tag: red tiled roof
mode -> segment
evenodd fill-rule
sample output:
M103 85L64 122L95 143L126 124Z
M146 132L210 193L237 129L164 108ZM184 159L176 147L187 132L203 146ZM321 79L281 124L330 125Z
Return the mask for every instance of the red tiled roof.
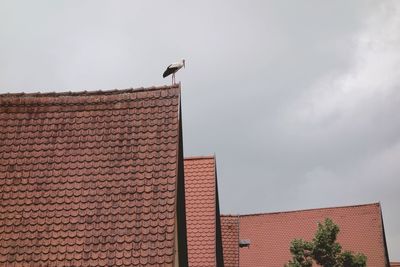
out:
M217 262L217 204L216 169L214 156L208 157L197 157L185 158L185 195L187 223L188 252L189 265L193 267L199 267L216 266Z
M112 266L153 265L172 266L175 256L177 229L176 224L178 169L182 163L178 162L180 134L180 120L179 116L180 86L147 89L97 92L33 94L10 94L0 95L0 265L99 266Z
M239 216L222 215L221 218L222 240L223 245L224 263L225 267L239 267Z
M390 262L390 267L400 267L400 262Z
M269 266L282 266L292 258L289 249L291 241L296 238L301 238L307 240L311 240L316 232L318 222L323 222L325 218L331 218L340 228L340 232L338 236L338 241L342 246L344 250L363 253L367 256L367 266L383 267L388 265L387 253L382 221L380 204L369 204L365 205L329 208L284 212L249 215L240 216L240 239L250 239L251 243L249 248L240 248L240 267Z

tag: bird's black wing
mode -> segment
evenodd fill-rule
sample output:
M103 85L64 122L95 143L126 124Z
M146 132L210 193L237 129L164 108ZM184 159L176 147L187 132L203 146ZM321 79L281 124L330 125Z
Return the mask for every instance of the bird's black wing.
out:
M163 74L163 78L164 78L176 72L177 70L177 68L173 67L170 66L172 65L169 65Z

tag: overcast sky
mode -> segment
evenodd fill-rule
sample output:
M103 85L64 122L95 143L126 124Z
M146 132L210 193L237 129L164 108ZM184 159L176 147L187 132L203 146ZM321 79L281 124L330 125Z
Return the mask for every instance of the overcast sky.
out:
M160 77L167 64L183 58L187 59L187 68L178 72L177 79L182 81L183 95L184 155L204 155L216 153L217 158L221 208L223 213L253 213L381 202L383 211L390 258L400 262L400 1L318 1L116 1L14 1L0 0L0 92L72 91L140 87L169 84L171 80Z

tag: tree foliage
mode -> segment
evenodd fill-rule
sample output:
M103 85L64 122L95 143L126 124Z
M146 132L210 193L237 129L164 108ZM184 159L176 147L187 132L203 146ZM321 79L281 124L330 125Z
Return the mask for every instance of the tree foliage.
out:
M301 239L296 239L291 242L290 251L292 255L292 259L284 267L311 267L314 262L324 267L365 267L367 259L364 254L354 254L349 251L342 252L342 248L340 244L336 242L337 236L340 230L339 228L331 219L327 218L324 223L318 223L318 229L312 241L305 241Z

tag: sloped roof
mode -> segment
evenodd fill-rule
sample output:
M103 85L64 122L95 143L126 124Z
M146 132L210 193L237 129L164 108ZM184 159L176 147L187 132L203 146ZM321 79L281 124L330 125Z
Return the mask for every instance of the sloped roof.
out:
M224 267L239 267L239 216L229 215L222 215L221 220L222 238L224 258Z
M244 215L240 216L240 239L250 239L251 243L250 248L240 248L240 267L269 266L282 266L292 258L289 249L291 241L296 238L301 238L307 240L311 240L316 232L318 222L322 222L327 218L331 218L340 228L340 232L338 236L338 241L342 246L344 250L363 253L367 256L367 266L382 267L389 265L387 254L380 204L376 203L364 205L316 209L287 212L268 213L264 214Z
M173 265L175 255L176 221L178 172L179 164L178 159L180 135L179 107L180 103L180 86L143 89L69 93L24 94L6 94L0 96L0 265L11 265L92 266Z
M217 266L218 249L217 238L217 232L221 230L218 225L219 212L217 209L218 203L215 158L212 156L196 157L185 158L184 164L185 170L185 193L187 224L188 252L189 265L193 267Z

